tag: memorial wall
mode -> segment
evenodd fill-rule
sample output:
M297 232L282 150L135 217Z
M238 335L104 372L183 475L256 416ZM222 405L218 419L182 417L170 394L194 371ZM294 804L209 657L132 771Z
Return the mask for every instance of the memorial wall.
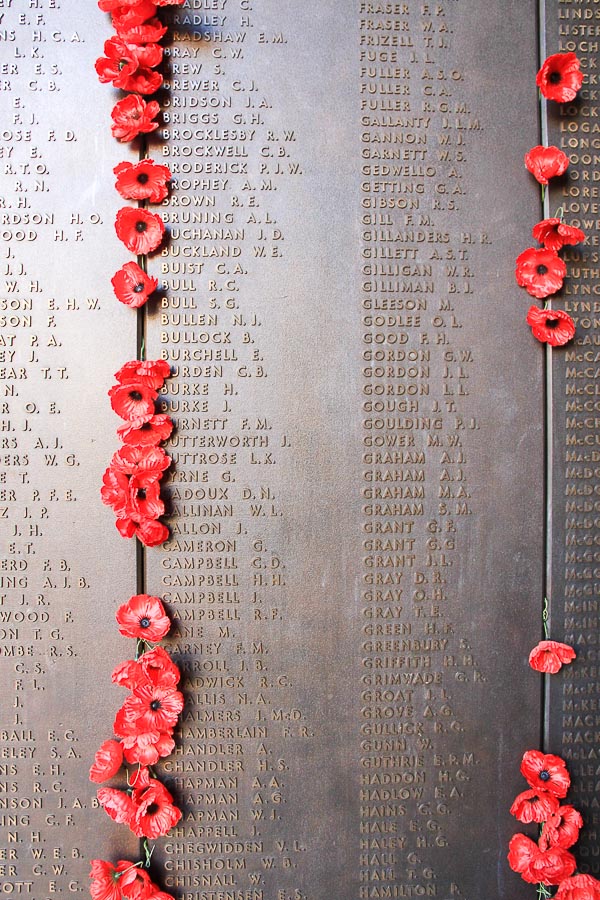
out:
M528 787L518 769L528 749L562 756L573 780L568 799L585 821L575 853L579 872L598 876L598 431L599 157L597 65L600 8L594 0L385 2L350 0L190 0L157 11L166 28L157 130L128 143L111 136L111 111L124 92L99 81L94 65L113 33L110 16L90 0L0 0L0 324L1 557L0 562L0 893L46 900L88 894L90 860L144 859L138 838L102 810L88 771L125 695L110 673L134 651L117 629L114 612L134 594L160 596L173 624L164 646L181 670L185 702L175 733L175 750L153 767L183 813L168 835L152 842L151 878L177 900L362 900L429 896L440 900L523 899L536 893L506 862L514 832L537 833L508 813L516 794ZM103 476L119 443L108 393L125 361L164 360L172 372L159 392L155 412L173 419L174 431L162 445L173 461L161 482L168 538L156 547L123 538L100 496ZM115 189L114 167L141 154L170 169L170 191L158 206L167 233L146 264L158 288L138 311L118 302L110 282L127 257L113 225L123 201ZM556 349L537 342L524 319L533 299L515 282L515 258L531 245L534 223L555 215L586 232L586 242L562 250L568 273L555 301L576 323L574 340ZM576 101L540 104L535 78L542 58L556 52L576 52L585 78ZM544 193L523 165L524 154L539 143L561 148L571 165ZM544 636L573 645L578 658L555 675L541 676L527 665L530 649Z

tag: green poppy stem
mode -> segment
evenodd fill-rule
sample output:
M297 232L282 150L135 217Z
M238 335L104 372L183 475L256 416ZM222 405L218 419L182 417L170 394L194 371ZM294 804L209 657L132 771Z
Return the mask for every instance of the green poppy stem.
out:
M544 637L547 641L549 638L549 629L548 625L549 619L549 608L548 601L547 597L544 597L544 602L542 616L543 629L544 633Z
M146 837L143 842L143 848L145 855L145 868L150 868L152 855L153 854L155 845L154 844L151 848Z

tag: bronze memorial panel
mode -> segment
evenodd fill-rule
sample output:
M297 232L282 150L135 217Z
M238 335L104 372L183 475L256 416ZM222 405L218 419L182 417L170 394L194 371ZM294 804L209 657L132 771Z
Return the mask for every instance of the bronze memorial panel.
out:
M113 225L121 200L113 188L115 164L138 158L138 145L113 141L109 114L120 92L99 82L93 67L112 28L93 0L0 0L1 319L0 662L3 713L0 734L0 893L50 900L54 894L88 896L89 859L139 859L139 841L100 809L88 773L95 751L110 734L122 691L110 682L111 670L131 652L115 625L114 610L136 592L161 596L174 624L165 646L182 670L185 701L173 754L155 766L184 816L153 849L151 877L178 900L363 900L430 896L439 900L526 899L536 892L507 866L508 840L522 828L508 812L515 795L526 788L518 766L528 748L561 754L574 775L572 801L585 815L579 870L597 874L597 495L595 372L598 279L597 148L593 83L571 107L540 107L535 85L540 21L549 53L574 49L590 75L597 57L595 4L529 0L364 2L360 0L192 0L158 9L167 28L159 129L147 137L148 156L172 170L171 193L158 208L168 234L147 264L160 289L138 313L116 302L109 281L124 259ZM107 397L114 371L137 355L168 361L172 374L159 394L158 411L172 417L176 429L164 446L173 460L162 490L170 536L162 546L143 549L121 538L98 494L119 426ZM523 155L540 140L540 130L572 156L572 169L546 196L546 216L559 206L589 234L585 246L566 249L569 276L557 302L577 319L577 339L558 353L546 353L524 322L531 297L514 282L514 262L543 213L538 186L523 167ZM549 599L552 636L577 646L578 663L544 686L526 660L541 631L544 594Z

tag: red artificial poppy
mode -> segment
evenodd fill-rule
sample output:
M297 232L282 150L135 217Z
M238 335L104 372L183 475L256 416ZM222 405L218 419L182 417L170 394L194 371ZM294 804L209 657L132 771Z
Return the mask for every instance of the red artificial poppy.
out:
M159 127L159 123L154 121L154 117L160 112L159 104L155 101L146 102L136 94L131 94L117 102L111 113L114 124L111 129L112 136L123 142L131 141L141 133L147 133L155 130Z
M169 631L171 623L159 598L145 594L133 596L116 611L116 619L119 626L119 631L123 636L141 639L152 642L160 641Z
M168 167L154 163L153 159L144 159L135 164L125 161L118 164L113 170L117 177L115 187L124 199L133 200L148 200L153 203L160 203L168 196L167 182L171 179L171 173Z
M532 822L541 823L545 821L555 812L559 809L559 802L556 796L545 791L530 790L521 793L515 799L510 809L510 813L523 823L528 824Z
M148 766L155 765L159 759L170 755L174 751L175 743L170 732L160 733L153 732L123 736L123 752L127 763Z
M538 298L544 298L561 289L566 272L566 264L553 250L529 248L517 257L515 274L517 282L520 286L525 287L529 294Z
M135 810L134 804L130 795L123 791L112 788L100 788L97 793L98 800L110 817L119 824L129 824L134 816Z
M585 241L585 234L581 229L564 224L561 219L556 217L543 220L534 226L533 231L533 236L538 242L542 243L547 250L559 251L564 245L574 245Z
M536 83L545 98L559 102L570 102L575 98L583 82L583 75L580 70L580 62L575 53L571 52L553 54L545 60L536 76Z
M154 403L159 395L148 385L140 380L136 382L114 385L108 393L113 411L121 418L128 421L151 418L154 412Z
M117 88L128 90L127 83L130 77L135 73L139 66L139 62L134 47L129 47L124 41L117 37L112 37L104 43L104 56L97 59L95 63L95 68L101 83L111 83Z
M544 185L548 184L549 179L555 177L562 175L567 170L569 163L568 157L558 148L554 146L546 147L539 145L530 150L525 156L525 165L528 170L536 179L539 183Z
M119 861L116 867L106 861L98 859L90 860L91 866L90 877L92 881L89 892L94 900L121 900L122 892L125 884L131 879L130 870L135 867L133 863L123 860Z
M126 363L115 373L115 377L120 383L124 384L135 381L140 380L147 384L152 388L156 390L160 389L164 382L165 378L169 377L171 373L170 365L164 360L133 360Z
M93 765L90 770L89 777L92 782L97 783L102 783L111 778L118 772L122 765L123 761L123 748L120 742L113 740L106 740L100 747L96 753Z
M145 477L151 480L158 480L171 463L171 459L161 447L135 447L126 445L122 447L113 455L110 466L113 471L128 477L132 475L143 473Z
M139 665L149 683L161 688L175 688L180 679L180 670L172 660L169 654L161 647L154 647L153 649L143 654L139 660Z
M123 517L116 518L115 524L120 534L124 537L128 538L137 537L144 546L152 547L157 546L165 542L169 536L169 530L165 525L154 519L143 519L138 521L131 518Z
M103 478L103 483L101 489L101 499L104 504L111 507L117 515L124 515L127 506L128 498L128 487L129 479L121 472L115 470L109 466L105 471Z
M147 275L136 262L131 261L123 265L121 269L117 271L111 280L116 297L123 304L131 308L139 308L147 302L149 295L158 287L158 280Z
M122 890L123 896L129 900L146 900L154 893L155 887L151 880L148 872L140 866L131 866L131 869L127 871L123 878Z
M161 243L165 229L164 223L160 216L145 209L137 207L124 207L117 211L115 223L116 234L129 250L137 255L145 255L155 250Z
M540 341L555 346L563 346L575 336L575 325L572 318L563 310L553 309L543 310L531 305L525 321L532 327L533 336Z
M135 688L135 693L129 696L119 711L122 717L123 724L136 729L139 733L151 731L168 732L173 729L183 708L184 698L180 692L172 688L164 688L149 684L144 684Z
M112 12L121 8L126 9L137 6L140 2L140 0L98 0L98 6L101 11L108 12Z
M568 851L561 848L551 848L543 852L534 841L522 834L517 834L510 840L508 859L510 867L516 872L520 874L525 881L532 884L541 883L547 885L559 884L562 880L572 874L576 867L576 860Z
M566 644L549 640L543 640L536 645L532 650L529 656L529 664L536 671L555 674L559 671L563 664L568 664L577 656L573 648ZM547 316L549 311L542 311Z
M135 52L140 66L152 69L161 63L163 56L163 48L159 44L152 42L135 45Z
M145 837L151 839L166 835L169 830L181 819L181 811L173 803L173 798L166 788L158 781L151 778L149 786L139 791L134 789L134 803L136 804L135 817L129 824L132 831L139 837Z
M148 67L140 66L135 72L124 79L125 83L122 89L142 95L149 95L155 93L162 86L163 78L161 74Z
M173 428L173 422L168 416L160 414L152 417L146 421L142 420L135 420L119 427L118 432L120 438L125 444L137 447L149 447L156 446L160 443L167 440L172 432Z
M578 839L580 830L583 826L583 819L579 812L571 805L560 806L546 821L538 843L543 850L553 846L560 847L566 849L574 845Z
M525 751L520 768L521 773L532 788L539 791L545 791L553 794L559 798L565 797L570 785L570 777L563 761L560 757L534 750Z
M149 680L136 660L126 660L116 666L112 673L111 678L112 682L133 691L137 688L147 684ZM121 720L119 720L120 724L118 728L115 726L115 733L118 737L122 737L130 731L126 730L123 732Z
M167 31L167 26L162 24L158 18L155 17L143 23L132 25L125 23L119 27L115 26L119 37L127 43L137 45L160 41Z
M592 876L585 874L580 874L564 879L560 884L554 900L600 900L600 882Z
M156 4L151 0L141 0L136 6L132 7L121 3L110 10L111 14L112 24L118 34L122 39L127 40L127 31L132 28L138 27L154 17L156 13Z
M130 477L128 485L128 500L125 511L125 516L135 520L148 519L157 519L165 513L164 504L160 497L160 486L158 482L145 480L138 475Z

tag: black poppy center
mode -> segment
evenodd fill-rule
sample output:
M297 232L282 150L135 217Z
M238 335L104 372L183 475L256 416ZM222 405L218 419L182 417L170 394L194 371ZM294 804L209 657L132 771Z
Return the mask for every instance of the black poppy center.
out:
M140 282L133 287L133 291L136 293L140 293L144 291L144 284Z
M142 400L142 394L138 391L131 391L129 395L131 399L135 401L139 401Z
M141 618L139 623L140 627L144 628L148 628L150 626L151 622L149 618L148 617L145 617Z
M147 183L149 179L148 173L142 172L138 174L137 179L138 183L142 184L142 185Z
M150 704L150 708L154 711L158 711L161 707L161 705L159 700L155 699Z
M142 233L147 229L147 223L144 221L139 220L141 221L136 222L135 228L137 232Z
M545 322L545 324L546 328L551 329L556 328L559 324L559 319L555 318L547 318Z
M147 815L154 815L159 811L159 807L158 804L154 803L148 806L146 812Z
M118 64L118 67L120 71L124 69L128 64L128 61L125 59L121 59Z
M549 781L551 777L549 772L546 770L542 770L539 774L539 779L545 782Z
M536 270L539 275L543 275L547 273L548 269L545 265L541 264L539 265L538 265Z
M139 429L140 430L144 431L148 431L152 429L152 426L150 422L146 422L141 425Z
M137 492L137 498L140 500L145 500L146 498L146 489L142 488L139 488Z
M549 78L549 82L552 84L557 84L561 82L562 78L561 72L555 71L550 74Z

